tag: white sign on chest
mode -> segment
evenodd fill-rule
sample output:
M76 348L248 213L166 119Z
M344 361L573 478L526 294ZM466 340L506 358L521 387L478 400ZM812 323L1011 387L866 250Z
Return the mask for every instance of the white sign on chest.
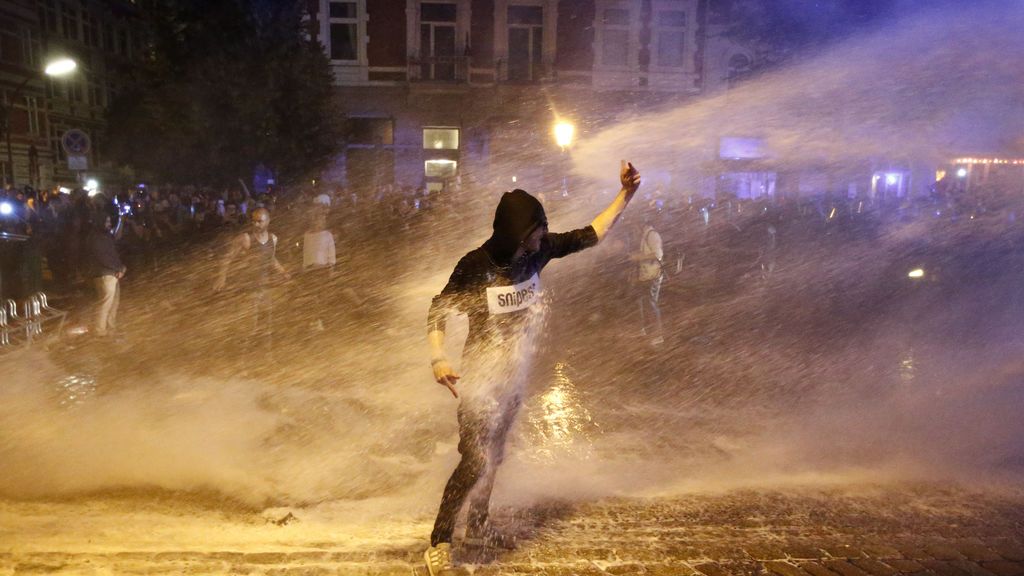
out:
M535 273L531 278L511 286L489 287L486 291L489 313L494 314L502 314L519 311L529 307L539 300L541 291L539 275Z

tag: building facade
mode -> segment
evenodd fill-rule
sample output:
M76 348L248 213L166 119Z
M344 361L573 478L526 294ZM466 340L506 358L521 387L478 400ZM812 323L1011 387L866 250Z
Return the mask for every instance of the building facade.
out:
M343 182L358 194L367 194L376 186L391 183L437 189L454 180L500 181L541 189L556 182L561 153L551 133L555 121L565 117L586 133L627 114L677 104L702 93L706 83L705 56L708 0L311 0L314 32L329 56L336 83L338 103L349 124L347 146L328 179Z
M0 89L3 93L3 117L10 117L1 144L0 170L4 182L20 186L46 187L74 183L88 175L102 177L112 169L104 161L102 136L106 111L121 85L126 72L144 53L144 40L132 26L140 15L133 0L0 0ZM90 137L91 145L84 159L69 159L61 143L63 135L70 129L82 130ZM47 62L56 57L70 57L76 61L78 70L64 77L47 77L43 72Z

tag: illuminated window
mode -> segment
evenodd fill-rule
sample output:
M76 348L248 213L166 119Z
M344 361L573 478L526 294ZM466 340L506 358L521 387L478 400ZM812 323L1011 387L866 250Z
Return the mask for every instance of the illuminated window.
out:
M457 172L457 161L446 159L435 159L425 161L425 176L429 178L445 178L454 177Z
M424 128L423 133L423 148L434 150L459 150L459 129L455 128Z

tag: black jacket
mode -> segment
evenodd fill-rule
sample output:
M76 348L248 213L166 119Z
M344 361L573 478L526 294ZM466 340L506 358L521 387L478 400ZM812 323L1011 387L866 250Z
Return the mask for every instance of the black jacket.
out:
M87 268L91 277L97 277L107 275L116 275L122 271L123 265L116 248L115 241L109 232L96 230L90 233L87 239Z
M481 246L466 254L457 264L442 292L433 298L428 317L428 331L445 330L447 312L454 310L465 313L469 316L469 333L466 345L467 350L496 343L495 336L519 329L526 311L540 296L539 273L552 259L566 256L597 244L597 234L591 226L565 233L547 233L543 238L538 251L512 262L512 257L521 242L539 226L546 226L546 218L541 203L521 189L503 195L496 211L492 236Z

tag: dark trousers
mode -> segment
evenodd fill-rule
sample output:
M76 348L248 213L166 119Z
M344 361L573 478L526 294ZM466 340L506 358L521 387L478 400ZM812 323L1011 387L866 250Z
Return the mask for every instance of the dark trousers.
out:
M477 410L463 402L458 411L460 441L458 447L461 459L446 485L431 537L431 546L444 542L451 543L457 516L468 498L469 506L467 525L470 533L483 528L488 520L490 499L497 468L503 460L507 435L521 404L519 397L503 404L497 411Z

